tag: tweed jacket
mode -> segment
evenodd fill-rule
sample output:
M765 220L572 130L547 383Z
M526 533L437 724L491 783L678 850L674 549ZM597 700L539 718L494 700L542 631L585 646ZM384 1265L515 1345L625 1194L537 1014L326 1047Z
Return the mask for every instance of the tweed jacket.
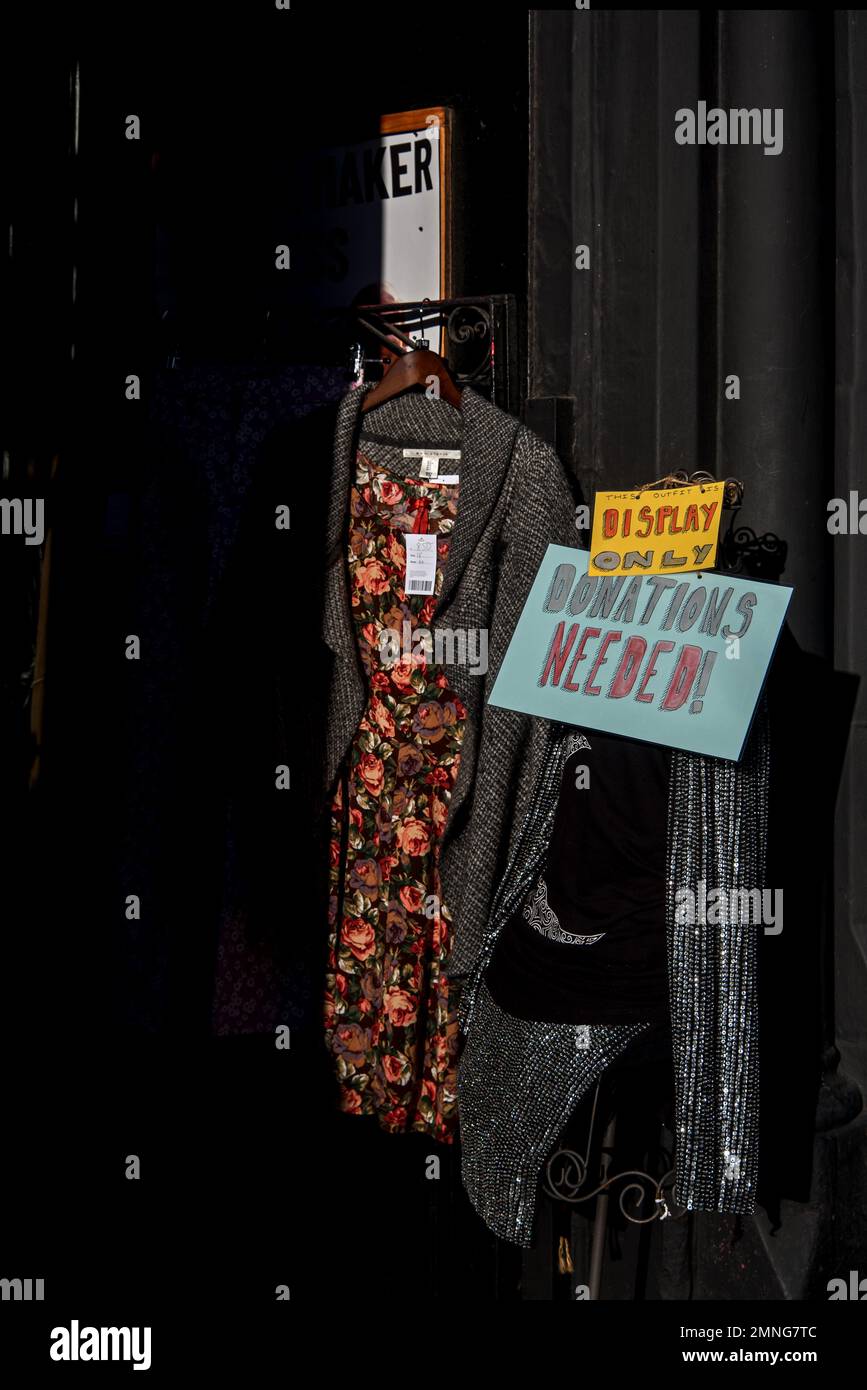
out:
M467 973L478 957L494 889L527 811L550 746L550 727L532 717L485 704L539 565L549 543L576 544L574 500L565 472L555 452L533 433L471 388L464 388L461 410L423 395L402 395L376 408L361 420L362 391L349 393L337 413L327 540L327 567L322 637L335 658L328 702L326 759L320 791L325 796L333 785L364 710L366 691L349 604L345 541L355 445L360 425L378 440L403 445L434 443L461 449L459 503L440 596L431 628L488 632L488 672L476 674L468 665L449 665L447 679L468 710L460 764L442 844L441 871L444 900L454 922L454 947L446 970L453 978Z
M248 504L215 631L210 684L220 692L216 734L222 778L229 784L238 827L238 849L260 932L278 941L281 930L274 904L290 898L294 944L310 951L311 1011L327 933L328 806L367 700L350 603L347 558L350 493L360 432L393 446L389 466L401 470L403 447L440 445L461 450L458 509L432 629L487 630L487 672L456 663L447 667L449 683L468 708L460 763L442 843L440 868L444 902L454 924L453 949L446 971L455 978L468 974L479 955L493 897L552 743L548 722L485 703L548 543L576 544L575 511L571 486L555 452L522 424L467 386L459 410L421 394L404 394L361 415L363 388L273 436ZM291 796L273 791L273 768L285 765L291 772ZM282 506L291 512L290 530L275 529L275 512Z

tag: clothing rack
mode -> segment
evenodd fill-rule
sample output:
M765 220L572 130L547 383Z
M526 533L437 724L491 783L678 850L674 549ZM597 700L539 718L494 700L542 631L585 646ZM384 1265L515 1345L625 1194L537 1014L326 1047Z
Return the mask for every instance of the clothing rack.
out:
M383 373L385 349L393 354L426 345L444 357L458 386L470 385L508 413L519 416L517 307L513 295L481 295L451 298L379 303L317 310L293 304L249 306L221 318L218 326L166 311L155 326L155 361L170 369L214 354L223 362L228 355L248 363L300 363L347 368L357 382L378 380Z
M506 294L356 305L349 313L358 334L353 353L352 368L358 381L378 380L384 371L384 348L393 355L424 347L441 354L458 386L470 385L508 413L519 414L517 358L517 312L514 298Z
M683 1221L689 1213L674 1202L672 1192L675 1180L675 1167L670 1165L661 1176L656 1177L642 1169L632 1168L611 1172L617 1130L618 1104L614 1102L597 1152L595 1146L601 1096L606 1095L607 1072L596 1082L582 1153L562 1141L550 1155L545 1166L541 1189L548 1197L574 1207L596 1199L586 1279L590 1302L600 1300L603 1265L611 1195L615 1184L625 1183L619 1194L620 1211L626 1220L635 1226L648 1226L653 1222L666 1220ZM570 1238L568 1262L564 1270L561 1254L561 1272L574 1273ZM633 1211L628 1210L626 1198L632 1198ZM597 1159L595 1178L590 1168ZM561 1253L565 1238L561 1237Z

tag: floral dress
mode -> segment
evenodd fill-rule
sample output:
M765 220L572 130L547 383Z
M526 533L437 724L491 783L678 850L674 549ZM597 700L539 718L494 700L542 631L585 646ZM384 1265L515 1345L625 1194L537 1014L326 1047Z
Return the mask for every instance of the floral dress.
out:
M448 1144L457 1126L456 1082L458 1026L442 967L451 947L451 922L440 893L439 854L452 790L458 773L466 708L449 687L429 630L440 589L456 511L458 484L395 477L358 452L352 493L348 559L352 608L369 697L331 808L330 924L325 1003L326 1042L333 1056L344 1112L377 1115L380 1126L390 1132L423 1131ZM430 596L405 595L406 532L437 533L436 579Z

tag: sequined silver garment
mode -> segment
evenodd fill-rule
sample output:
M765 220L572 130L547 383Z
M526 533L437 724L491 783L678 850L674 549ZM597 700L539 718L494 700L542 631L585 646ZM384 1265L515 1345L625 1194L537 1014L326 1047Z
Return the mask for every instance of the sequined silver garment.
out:
M763 701L740 764L672 751L668 820L667 935L675 1081L676 1165L675 1200L687 1208L745 1213L754 1209L757 1179L759 1102L757 977L759 926L739 922L733 891L763 886L767 848L768 789L770 765L767 711ZM726 890L727 914L717 926L677 920L676 891L682 886L694 891L700 882Z
M545 1159L580 1099L635 1036L649 1026L643 1023L615 1025L576 1025L522 1021L500 1010L482 980L476 1001L473 1026L468 1036L460 1070L459 1091L462 1155L462 1181L474 1206L490 1229L502 1238L524 1246L531 1244L538 1177Z
M522 910L524 917L537 932L545 937L561 944L580 946L592 945L603 939L605 932L591 935L580 935L569 932L562 928L556 914L549 904L547 893L547 885L544 877L540 877L534 891Z
M718 924L692 923L676 909L680 887L696 892L700 883L726 890L725 903L737 902L734 891L763 885L766 859L769 752L766 704L762 701L740 764L672 749L667 824L666 926L675 1088L676 1142L674 1200L685 1208L745 1213L754 1208L758 1161L757 926L725 918ZM571 730L553 740L532 807L497 892L475 969L463 982L459 1021L466 1037L458 1075L463 1182L478 1212L495 1233L522 1246L531 1244L538 1178L545 1158L564 1127L578 1099L645 1024L580 1026L524 1022L500 1011L483 982L500 930L515 910L531 900L550 842L564 762L582 743L583 734Z

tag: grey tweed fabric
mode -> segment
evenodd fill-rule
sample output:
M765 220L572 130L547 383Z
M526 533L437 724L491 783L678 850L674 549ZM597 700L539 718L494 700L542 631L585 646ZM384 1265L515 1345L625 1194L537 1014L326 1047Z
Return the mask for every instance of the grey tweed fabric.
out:
M553 740L549 723L516 712L485 705L529 590L549 543L575 545L574 502L566 474L555 452L533 433L470 387L465 387L460 412L446 402L419 394L403 394L360 416L364 390L350 392L340 404L336 425L327 537L329 559L322 636L335 655L327 718L328 744L322 796L332 787L363 713L365 688L351 615L345 563L345 538L355 447L361 431L393 446L393 452L377 453L393 469L416 473L419 461L403 460L402 447L429 445L460 448L460 500L433 627L488 631L488 671L482 676L466 665L449 665L448 680L468 710L458 775L442 846L441 871L444 900L455 924L455 942L448 974L465 975L478 957L495 887L524 820Z

